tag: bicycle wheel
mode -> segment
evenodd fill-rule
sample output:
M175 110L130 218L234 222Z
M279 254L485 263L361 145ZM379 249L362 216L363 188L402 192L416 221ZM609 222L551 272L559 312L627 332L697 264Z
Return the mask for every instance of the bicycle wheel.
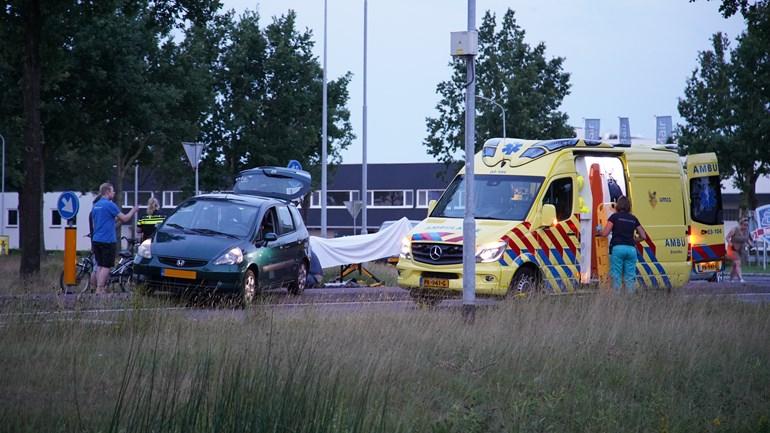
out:
M78 294L87 292L90 288L90 282L91 274L88 269L80 264L78 264L77 267L75 285L68 285L64 283L64 271L61 272L59 282L61 292L67 294L71 294L73 293Z

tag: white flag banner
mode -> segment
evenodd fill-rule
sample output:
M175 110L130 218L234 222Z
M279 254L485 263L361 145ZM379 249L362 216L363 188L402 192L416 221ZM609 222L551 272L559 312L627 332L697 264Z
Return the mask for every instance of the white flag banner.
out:
M656 116L656 144L665 144L672 135L672 116Z
M620 117L619 132L619 145L631 145L631 139L629 119L628 117Z
M600 140L600 119L585 119L585 140Z

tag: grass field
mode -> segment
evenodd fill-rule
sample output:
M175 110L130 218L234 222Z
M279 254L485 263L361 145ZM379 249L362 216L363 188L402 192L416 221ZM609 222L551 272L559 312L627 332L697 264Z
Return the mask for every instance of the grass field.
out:
M477 432L500 431L535 432L769 432L770 428L770 308L699 297L648 296L621 298L599 296L534 298L505 303L499 308L479 310L474 326L463 325L457 310L423 310L335 313L320 309L289 315L258 307L234 317L197 321L169 312L138 312L110 321L43 321L5 317L0 336L0 430L18 432L239 432Z

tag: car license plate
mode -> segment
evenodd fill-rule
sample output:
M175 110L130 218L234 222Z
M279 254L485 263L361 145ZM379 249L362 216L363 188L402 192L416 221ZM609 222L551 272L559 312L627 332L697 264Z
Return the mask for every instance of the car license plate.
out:
M441 278L422 278L422 282L421 286L425 288L436 288L445 289L449 288L449 280Z
M184 279L193 279L193 280L197 278L197 273L194 271L185 270L171 269L164 268L162 271L162 275L165 277L179 278Z
M719 271L721 268L721 261L713 261L715 262L696 263L696 270L698 273L702 273Z

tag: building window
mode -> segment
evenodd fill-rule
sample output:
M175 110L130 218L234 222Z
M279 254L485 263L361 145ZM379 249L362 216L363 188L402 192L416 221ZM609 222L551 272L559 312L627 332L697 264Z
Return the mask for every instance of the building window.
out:
M7 214L6 226L10 227L14 227L18 226L18 222L19 214L17 209L8 209Z
M375 207L386 207L409 208L414 207L414 194L413 190L374 190L369 191L368 206Z
M51 212L51 226L53 227L57 227L62 225L62 219L60 214L57 209L52 209Z
M345 208L345 201L360 200L360 191L356 190L327 190L327 208ZM321 191L314 191L311 196L311 208L321 208Z
M444 190L433 190L417 189L417 208L427 208L431 200L438 200L442 194Z
M138 191L138 199L137 204L139 208L146 208L149 200L155 194L151 191ZM134 205L134 191L124 191L124 195L123 208L132 208Z
M163 191L162 196L162 200L161 204L162 208L175 208L185 200L191 197L191 195L182 191Z

